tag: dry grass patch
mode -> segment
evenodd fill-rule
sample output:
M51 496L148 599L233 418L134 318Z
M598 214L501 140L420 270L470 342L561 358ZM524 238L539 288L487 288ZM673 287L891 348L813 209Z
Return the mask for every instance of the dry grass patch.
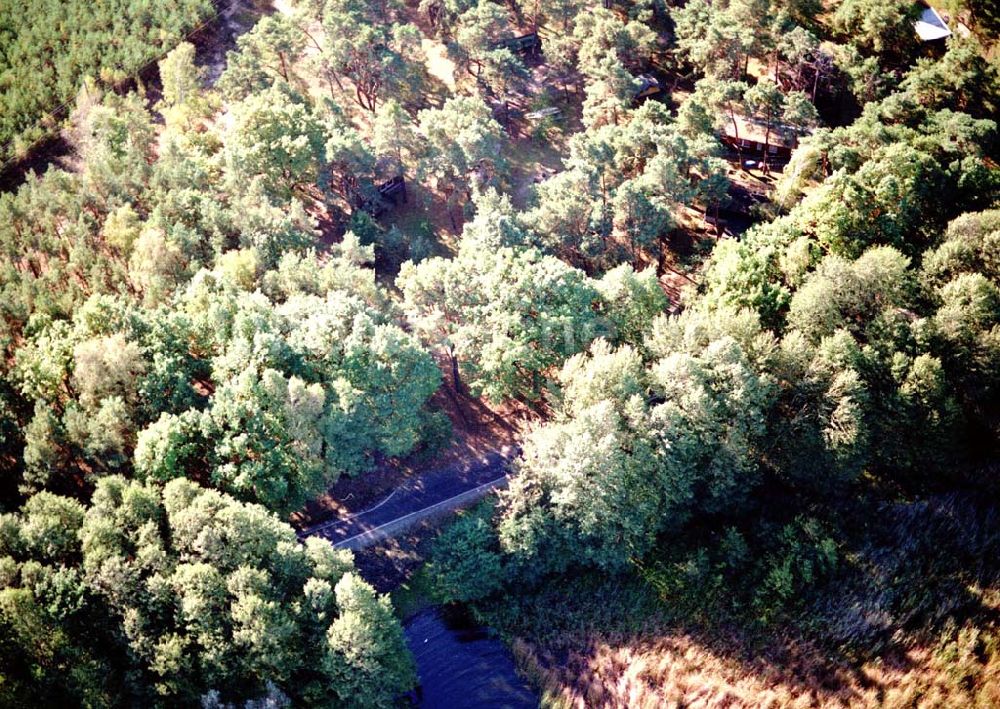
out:
M518 638L512 646L521 669L542 689L543 705L562 709L695 707L714 708L752 707L801 709L807 707L1000 707L1000 665L992 654L982 658L981 651L960 638L936 651L922 646L851 667L846 660L829 657L812 645L787 639L778 641L761 654L732 639L708 641L683 631L652 639L627 641L594 639L582 650L557 655Z

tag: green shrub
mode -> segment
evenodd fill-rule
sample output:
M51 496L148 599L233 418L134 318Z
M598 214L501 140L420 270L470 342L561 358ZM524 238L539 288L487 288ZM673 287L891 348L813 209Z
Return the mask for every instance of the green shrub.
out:
M503 572L498 538L491 522L494 506L487 501L470 511L460 514L455 522L443 531L435 542L432 555L433 561L429 569L436 592L444 602L466 602L479 600L492 594L500 588Z

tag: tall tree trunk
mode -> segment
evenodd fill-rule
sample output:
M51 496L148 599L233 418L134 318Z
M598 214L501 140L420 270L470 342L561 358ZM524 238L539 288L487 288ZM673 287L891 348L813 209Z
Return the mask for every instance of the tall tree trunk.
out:
M455 190L453 189L446 202L446 207L451 225L454 232L458 234L459 227L455 218L454 213L454 205L451 198L455 193Z
M734 108L729 103L729 112L734 132L734 136L738 157L740 170L744 170L744 164L741 140L739 134L738 124L736 120Z
M329 69L325 69L324 73L327 84L330 92L331 98L335 97L334 87L332 77L332 72L329 71Z
M606 249L607 236L609 231L607 223L608 207L608 199L607 192L606 177L602 171L601 180L602 202L601 225L601 236L604 247Z
M396 138L395 143L397 160L398 168L401 175L403 173L402 150L402 144L401 146L402 139L400 133L400 129L398 121L396 125L395 138Z
M469 419L462 401L459 397L462 395L463 386L459 376L457 358L452 348L447 348L447 354L450 359L453 379L453 387L449 388L445 385L444 390L452 401L460 417L466 426L469 424Z
M333 78L338 88L341 92L345 91L343 83L339 74L331 70L330 74ZM332 89L331 92L331 98L336 98L332 94Z
M451 366L451 371L453 382L453 387L457 393L462 394L464 389L464 386L460 376L459 363L457 355L455 352L453 347L448 347L448 355Z
M769 151L770 145L770 140L772 117L769 111L767 116L766 125L765 136L764 159L763 157L762 171L764 175L770 175L770 170L768 162L770 153Z

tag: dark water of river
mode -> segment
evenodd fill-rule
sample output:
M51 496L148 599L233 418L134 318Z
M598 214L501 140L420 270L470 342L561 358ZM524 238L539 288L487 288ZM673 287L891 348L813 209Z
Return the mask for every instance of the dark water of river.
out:
M406 638L416 661L420 684L414 703L423 709L525 709L538 707L538 698L515 672L513 657L499 639L491 637L487 629L477 625L461 610L436 606L424 610L412 617L405 625Z

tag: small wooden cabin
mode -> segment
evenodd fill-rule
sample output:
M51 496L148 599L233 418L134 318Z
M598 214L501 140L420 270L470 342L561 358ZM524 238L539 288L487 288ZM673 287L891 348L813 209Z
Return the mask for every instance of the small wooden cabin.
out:
M721 138L724 143L747 154L762 156L766 155L769 159L787 161L798 144L799 132L790 126L779 123L772 123L769 136L766 124L749 117L737 115L735 121L727 120Z
M400 203L407 204L407 193L404 175L398 175L376 185L377 196L367 198L359 196L356 206L374 218L378 218L385 213L389 205L396 205Z
M513 53L523 55L537 55L541 48L542 44L537 31L526 35L503 40L495 43L494 47L498 49L503 48L507 48Z
M399 198L404 205L407 201L406 185L403 175L397 175L382 183L378 187L379 196L384 200L396 205Z

